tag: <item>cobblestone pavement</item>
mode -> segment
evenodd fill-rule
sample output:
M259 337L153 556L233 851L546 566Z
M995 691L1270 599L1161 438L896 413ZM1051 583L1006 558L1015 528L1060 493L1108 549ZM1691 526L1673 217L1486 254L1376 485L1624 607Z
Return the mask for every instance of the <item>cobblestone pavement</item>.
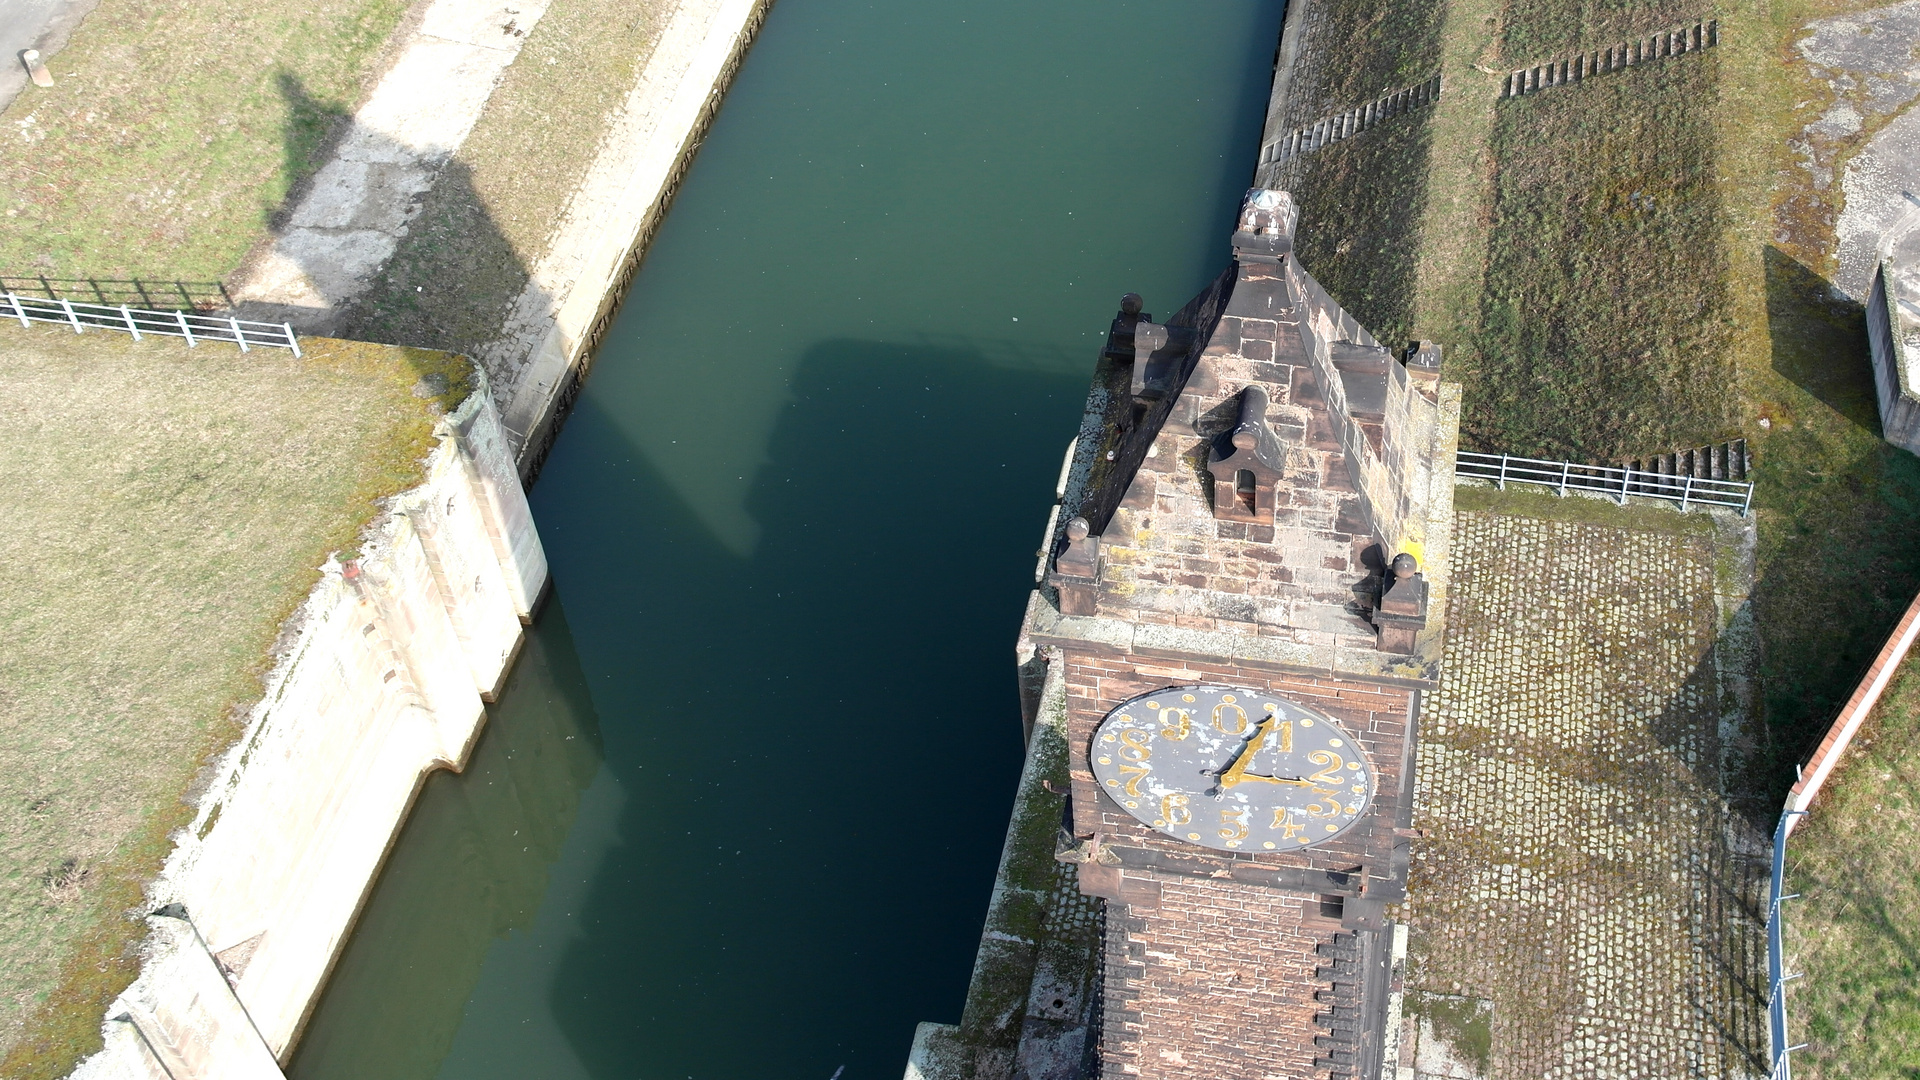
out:
M1763 926L1765 839L1724 807L1718 777L1723 735L1720 682L1715 673L1715 550L1712 536L1463 512L1458 515L1444 680L1424 709L1419 742L1416 825L1429 833L1414 842L1409 900L1400 913L1410 926L1400 1080L1433 1076L1655 1078L1752 1076L1765 1055ZM1449 1028L1446 1018L1469 1014L1479 1019Z

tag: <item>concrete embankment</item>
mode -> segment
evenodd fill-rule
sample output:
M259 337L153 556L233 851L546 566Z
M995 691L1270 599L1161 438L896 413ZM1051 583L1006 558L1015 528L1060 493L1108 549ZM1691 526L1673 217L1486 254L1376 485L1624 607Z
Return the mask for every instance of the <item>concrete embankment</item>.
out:
M591 358L771 0L687 0L676 7L656 47L493 345L478 351L492 374L440 425L425 484L396 498L353 557L328 562L322 580L286 627L266 696L249 718L244 736L224 755L150 895L149 932L138 979L107 1010L104 1051L84 1062L75 1077L279 1078L425 777L436 768L462 768L485 720L483 707L506 677L546 580L546 565L520 480L538 467ZM340 267L322 251L301 253L299 281L367 276L392 250L386 241L368 266ZM283 289L254 299L329 309L342 299ZM438 161L477 115L483 99L465 103L459 132L433 143Z
M485 378L477 375L474 393L437 424L423 484L392 499L346 560L330 559L320 581L286 627L264 698L252 709L242 737L223 754L150 895L153 913L140 976L108 1009L104 1049L74 1073L81 1078L277 1078L426 774L463 765L514 657L548 578L545 558Z
M636 270L728 87L769 8L772 0L688 0L676 10L580 188L574 194L552 242L508 316L499 339L478 351L496 382L505 426L527 477L536 473Z

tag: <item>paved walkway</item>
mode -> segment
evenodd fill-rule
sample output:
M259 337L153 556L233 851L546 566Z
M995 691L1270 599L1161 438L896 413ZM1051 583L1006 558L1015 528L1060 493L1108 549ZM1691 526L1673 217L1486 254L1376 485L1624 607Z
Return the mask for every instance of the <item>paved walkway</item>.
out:
M230 289L245 316L292 322L304 329L326 329L328 316L362 292L392 256L432 182L471 131L492 92L547 6L546 0L433 0L400 50L396 61L353 117L351 127L291 214L288 226L265 255L238 273Z
M1416 840L1406 916L1410 923L1400 1080L1431 1077L1602 1078L1745 1077L1764 1056L1764 936L1752 914L1764 903L1765 839L1722 808L1722 685L1712 657L1717 628L1714 537L1462 512L1458 517L1445 672L1425 711L1418 755L1420 840Z
M71 32L96 5L99 0L0 0L0 73L0 110L5 110L30 82L19 53L29 48L38 49L57 77L60 67L51 60L65 44Z

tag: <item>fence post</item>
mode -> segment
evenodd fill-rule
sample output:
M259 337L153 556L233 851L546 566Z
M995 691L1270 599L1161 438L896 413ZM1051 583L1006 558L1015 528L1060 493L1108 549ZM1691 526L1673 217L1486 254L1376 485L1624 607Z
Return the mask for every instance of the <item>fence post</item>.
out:
M82 327L70 302L63 298L58 302L60 302L76 334L82 333Z
M1502 453L1500 470L1497 481L1497 488L1503 491L1506 478L1508 455Z
M249 352L249 348L246 342L238 319L230 317L229 321L236 341L243 353Z
M31 323L17 295L11 292L6 294L13 307L16 315L19 319L23 327L30 327Z
M1559 487L1559 495L1564 498L1567 494L1567 485L1570 468L1570 463L1562 461L1562 475Z
M287 337L288 346L290 347L296 359L301 358L302 354L297 341L297 337L289 323L283 323L282 327Z
M175 314L183 336L190 348L196 347L196 342L184 313L176 311Z
M1746 517L1749 511L1754 487L1753 483L1747 483L1746 489L1740 511L1741 517Z
M1691 484L1693 477L1690 472L1684 478L1681 502L1681 508L1684 512L1688 508L1690 499Z
M1619 505L1626 506L1630 489L1632 472L1630 463L1623 463L1622 473L1623 471L1622 487L1619 497Z
M135 341L141 341L141 335L136 323L127 305L123 304L120 308L128 329Z

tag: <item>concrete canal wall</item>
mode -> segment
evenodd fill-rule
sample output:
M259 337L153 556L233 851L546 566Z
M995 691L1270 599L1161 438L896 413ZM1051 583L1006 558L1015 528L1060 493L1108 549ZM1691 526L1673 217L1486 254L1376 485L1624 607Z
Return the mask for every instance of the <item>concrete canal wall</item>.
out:
M286 628L266 696L249 718L244 736L220 760L151 896L153 911L140 978L107 1010L104 1049L73 1074L82 1080L279 1078L425 777L436 768L462 769L485 720L483 706L504 682L547 580L547 566L520 481L537 471L591 359L772 0L686 0L676 8L657 48L556 229L553 242L494 344L478 351L486 371L463 406L440 425L424 484L396 499L353 558L334 562Z
M437 425L423 484L391 500L355 551L328 561L322 579L286 626L265 696L249 715L243 736L210 768L211 777L150 896L153 911L141 976L108 1008L105 1050L80 1066L76 1078L277 1078L422 783L434 768L462 768L485 720L483 705L500 689L547 582L547 566L509 446L482 375L474 391Z

